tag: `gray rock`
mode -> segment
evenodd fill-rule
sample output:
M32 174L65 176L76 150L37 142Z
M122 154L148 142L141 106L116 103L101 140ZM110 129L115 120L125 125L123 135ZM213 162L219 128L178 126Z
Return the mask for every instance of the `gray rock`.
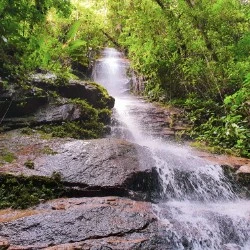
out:
M156 218L153 214L149 203L131 201L131 200L114 197L106 197L104 198L61 199L49 202L41 205L27 215L20 215L18 220L15 218L14 213L18 218L18 212L14 211L8 215L9 221L4 223L0 223L0 233L4 238L5 244L10 244L10 248L21 249L19 248L37 249L49 247L48 249L131 249L167 249L161 243L163 242L162 237L158 228L158 223Z
M74 121L83 119L84 116L82 111L81 108L74 104L70 103L67 103L63 104L63 103L59 105L53 104L48 105L38 111L35 115L35 122L39 124L54 123L56 123L66 121Z
M54 155L47 155L35 160L35 170L42 175L50 176L54 173L59 173L64 183L72 188L73 186L76 192L88 194L100 193L105 194L127 195L149 200L159 192L160 187L160 183L153 159L150 152L146 148L122 140L112 139L97 139L99 140L84 141L76 140L64 143L56 150L58 153Z
M223 246L223 250L241 250L242 249L239 245L233 244L226 244L224 245Z
M236 172L236 178L238 182L244 186L246 186L250 191L250 165L244 165L240 167Z
M110 97L106 92L106 97L103 93L103 92L98 85L94 83L81 81L77 80L70 80L68 85L62 85L58 87L58 92L62 97L71 98L77 98L86 100L94 106L92 107L101 108L105 108L105 107L109 108L113 108L114 106L114 98Z
M49 123L60 123L66 121L82 121L89 120L89 117L86 118L85 110L75 103L71 103L73 99L80 99L86 101L93 107L97 109L101 109L106 108L111 109L114 105L114 98L108 95L106 91L101 87L95 83L72 80L67 83L63 82L59 84L55 82L60 80L55 75L47 73L48 74L36 74L31 77L30 81L30 86L26 89L24 89L19 86L12 84L5 88L1 84L0 93L0 115L3 119L1 124L5 125L1 129L8 130L28 126L34 126ZM101 117L103 123L108 124L110 121L109 117Z
M0 173L11 173L16 175L35 176L45 176L50 177L56 174L61 177L62 183L68 188L68 196L92 196L115 195L132 197L135 199L152 200L158 197L161 190L161 182L158 174L155 168L155 163L149 150L144 147L118 139L77 140L69 139L55 139L47 141L40 139L35 135L24 135L17 133L10 132L5 139L2 137L2 144L7 146L10 145L13 151L14 149L17 160L11 164L7 164L1 167ZM31 159L34 164L34 169L29 169L25 166L25 162ZM50 150L54 154L49 154L43 153L45 148Z

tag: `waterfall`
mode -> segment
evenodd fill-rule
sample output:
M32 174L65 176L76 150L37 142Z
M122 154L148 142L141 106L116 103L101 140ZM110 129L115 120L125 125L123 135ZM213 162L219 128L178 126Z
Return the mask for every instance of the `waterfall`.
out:
M166 227L166 237L173 249L193 249L198 250L209 249L250 249L250 201L240 199L230 183L224 175L221 168L205 160L200 158L193 153L191 148L165 140L154 135L154 131L147 122L147 113L153 105L139 98L132 96L129 92L130 77L126 75L130 65L124 58L121 53L116 50L111 48L106 48L103 52L101 59L97 60L93 74L94 80L104 86L115 99L115 105L111 136L125 139L127 140L149 148L154 158L159 175L162 179L163 187L162 198L161 202L153 206L155 213Z

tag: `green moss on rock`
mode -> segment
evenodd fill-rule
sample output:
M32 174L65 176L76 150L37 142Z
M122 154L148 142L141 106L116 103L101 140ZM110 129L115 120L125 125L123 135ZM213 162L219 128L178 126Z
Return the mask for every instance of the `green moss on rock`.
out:
M60 124L53 124L41 126L39 129L43 132L49 134L53 137L58 137L62 138L65 137L69 137L77 139L95 139L100 137L105 134L105 124L109 123L111 118L111 112L108 108L102 109L98 109L94 108L88 103L84 100L77 99L73 99L68 102L76 105L80 108L81 112L81 119L78 121L74 121L64 122Z
M15 154L12 152L11 152L4 148L4 149L1 150L0 155L0 165L2 165L6 163L12 163L16 158Z
M68 137L78 139L94 139L99 137L103 134L104 130L104 124L97 121L84 122L82 121L77 121L75 122L66 122L60 125L47 125L40 127L41 131L51 135L53 137L57 137L61 138Z
M30 177L19 176L7 175L0 175L0 209L9 208L9 207L19 209L24 209L28 207L33 206L37 204L42 200L47 200L56 198L61 197L64 192L63 185L57 180L59 179L51 178L34 176Z

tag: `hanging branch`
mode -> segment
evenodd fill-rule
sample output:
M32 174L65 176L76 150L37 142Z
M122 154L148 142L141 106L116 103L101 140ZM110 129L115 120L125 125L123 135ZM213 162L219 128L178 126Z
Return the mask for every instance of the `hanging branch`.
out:
M115 46L120 47L120 44L112 37L107 33L104 31L101 32L115 45Z

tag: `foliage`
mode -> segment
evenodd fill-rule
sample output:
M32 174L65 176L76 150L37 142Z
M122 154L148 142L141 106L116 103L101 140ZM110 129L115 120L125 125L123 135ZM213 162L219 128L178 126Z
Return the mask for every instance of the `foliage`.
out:
M30 0L15 1L9 0L3 0L0 4L0 51L1 55L0 62L0 76L9 79L22 79L33 70L42 69L59 72L64 71L71 71L72 65L75 63L84 67L90 67L96 50L103 44L104 37L101 31L102 23L98 14L89 8L76 3L72 4L70 0L42 0L44 1Z
M209 142L212 146L219 146L223 149L231 149L234 154L241 155L250 158L250 147L249 143L250 133L250 123L249 119L250 115L249 102L250 94L250 82L246 81L241 89L232 95L228 96L224 99L224 105L225 109L223 115L217 116L215 114L211 115L207 121L202 124L196 129L195 133L198 134L198 139Z
M44 148L40 151L44 154L49 155L56 155L57 153L57 152L53 150L53 149L48 146L44 146Z
M15 208L23 209L38 204L42 200L46 200L61 197L64 191L61 183L56 179L43 177L39 177L35 176L29 177L20 176L18 177L10 175L0 175L0 207L1 209L10 207Z
M249 104L250 82L248 78L244 83L242 88L233 94L225 97L223 105L219 105L211 100L206 102L198 99L187 99L185 105L189 118L193 123L194 129L191 133L192 136L201 141L209 143L209 145L214 147L217 151L226 152L240 156L250 157L250 149L249 145L250 131L250 120L249 122L250 113Z
M243 80L249 72L250 64L249 52L250 44L249 40L250 28L249 22L250 12L250 3L233 0L210 1L206 0L197 1L183 0L178 1L172 0L167 1L157 0L120 0L115 2L110 0L108 4L108 15L111 32L126 52L136 73L143 76L146 85L145 93L151 100L166 101L174 102L181 99L183 105L187 110L194 127L193 135L200 139L223 148L228 148L236 154L249 157L249 147L248 143L249 133L249 103L246 99L250 94L249 88Z
M46 40L45 32L46 30L44 26L47 22L46 18L49 11L54 10L60 16L69 16L70 12L70 3L68 0L64 0L64 4L60 4L60 0L43 0L45 1L25 0L19 1L3 0L0 5L0 50L1 54L0 65L0 75L9 77L12 76L16 76L23 71L32 69L34 66L43 65L48 59L48 55L45 47L53 46L55 41ZM45 56L39 58L43 52ZM28 61L30 55L32 62ZM36 57L33 57L33 53L35 53Z

